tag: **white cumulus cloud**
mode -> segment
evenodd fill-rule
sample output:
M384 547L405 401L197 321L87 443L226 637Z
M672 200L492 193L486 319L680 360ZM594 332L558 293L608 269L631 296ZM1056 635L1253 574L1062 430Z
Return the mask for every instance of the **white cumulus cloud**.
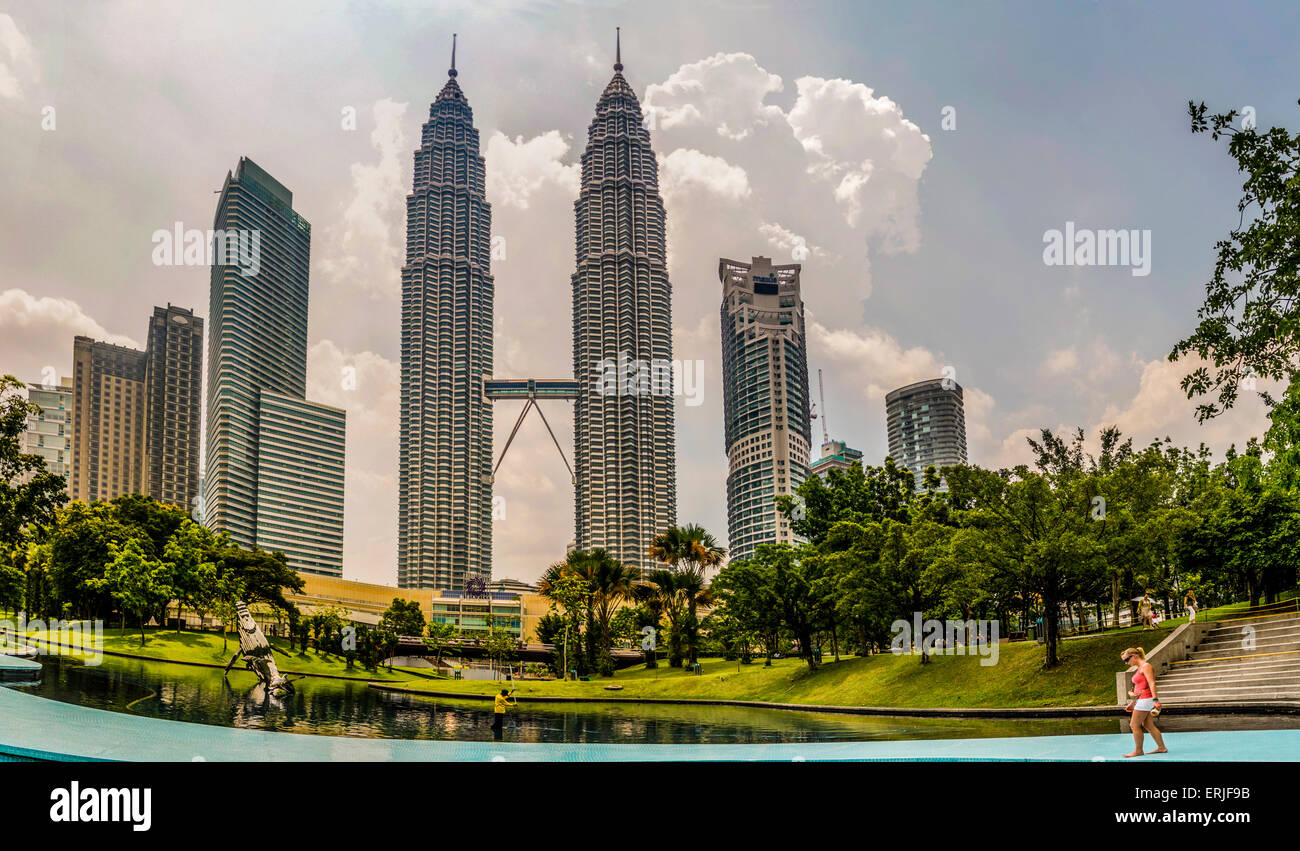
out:
M682 65L662 83L646 87L644 106L654 126L665 129L703 124L713 127L719 137L740 141L749 136L755 127L782 121L785 116L779 107L763 103L768 95L783 90L782 78L760 67L754 57L745 53L719 53L702 60Z
M492 204L510 206L527 210L533 196L546 185L555 185L576 196L579 186L580 168L578 164L565 165L562 160L571 147L558 130L551 130L526 140L521 134L512 139L498 130L489 138L485 152L487 167L487 196Z
M338 222L328 229L327 253L321 264L321 271L335 281L359 288L377 296L395 297L400 290L401 233L406 187L403 164L410 151L402 125L408 105L386 98L375 103L372 110L374 126L369 139L378 156L373 163L353 163L350 168L353 193Z
M709 155L694 149L678 148L660 159L660 187L665 198L695 190L701 190L724 199L737 201L750 197L751 189L747 173L743 168L731 164L721 157Z
M914 123L904 117L901 107L887 97L876 97L871 87L847 80L805 76L796 81L798 96L788 116L789 124L810 159L807 172L834 185L833 193L848 223L880 239L886 251L914 251L920 245L918 183L932 155L929 137Z
M0 98L15 99L22 95L22 80L34 81L37 77L36 52L32 44L22 33L11 15L0 12Z
M68 374L72 360L73 338L79 334L96 340L140 349L144 346L131 336L112 333L85 312L78 302L66 298L34 296L21 289L14 288L0 292L0 338L4 343L6 362L0 365L0 373L12 373L24 381L40 381L45 368L53 366L60 376Z

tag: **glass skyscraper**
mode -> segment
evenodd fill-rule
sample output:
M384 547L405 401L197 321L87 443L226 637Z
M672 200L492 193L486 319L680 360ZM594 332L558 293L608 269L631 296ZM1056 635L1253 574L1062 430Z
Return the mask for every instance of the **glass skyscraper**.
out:
M755 257L748 264L722 258L719 263L719 278L723 288L721 311L725 445L728 458L727 499L730 558L747 559L761 543L794 543L795 537L789 521L777 509L775 497L792 493L808 477L811 434L804 306L801 297L799 264L774 265L768 257Z
M671 291L666 265L665 214L658 183L657 163L637 96L625 79L619 51L613 75L598 101L581 162L581 188L575 207L577 269L572 277L574 375L582 387L575 404L576 495L575 500L576 546L582 549L603 548L629 567L645 565L651 538L676 522L674 398L671 382L632 381L613 387L600 379L611 364L626 364L622 375L660 373L672 358Z
M962 387L950 378L935 378L911 384L888 393L886 397L886 409L889 452L895 463L912 471L918 488L922 486L927 466L941 467L967 463L967 453L963 393Z
M471 108L458 83L454 44L449 78L431 106L414 159L413 190L407 197L406 262L402 269L402 336L399 478L398 585L405 588L433 588L460 592L469 578L490 579L492 554L491 480L493 425L491 404L483 394L483 378L492 375L494 282L490 271L491 211L485 195L485 165Z
M310 224L292 208L292 193L252 161L241 157L235 173L226 175L213 228L228 244L240 246L238 257L219 252L212 265L208 324L207 437L203 509L204 525L243 546L284 551L294 569L341 575L343 527L343 411L305 401ZM313 502L302 501L309 475L330 479L313 489ZM285 435L286 424L300 420L301 439L291 442ZM330 440L317 440L315 420L323 421ZM263 418L273 408L276 416ZM281 414L278 406L292 408Z

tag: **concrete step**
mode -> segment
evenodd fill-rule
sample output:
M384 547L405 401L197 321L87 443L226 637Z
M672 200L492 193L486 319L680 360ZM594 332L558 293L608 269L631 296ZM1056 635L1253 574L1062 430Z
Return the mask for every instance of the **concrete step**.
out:
M1230 670L1207 669L1190 671L1175 671L1157 676L1157 682L1162 685L1166 683L1193 682L1223 679L1276 677L1283 678L1300 676L1300 666L1293 665L1288 667L1269 667L1241 668Z
M1300 692L1285 692L1267 693L1261 693L1223 695L1215 694L1192 694L1179 696L1162 702L1163 709L1176 709L1180 704L1201 703L1241 703L1285 701L1290 702L1300 700Z
M1300 633L1300 621L1292 620L1281 622L1275 620L1256 623L1239 623L1211 630L1203 636L1202 640L1221 640L1230 639L1234 636L1241 635L1245 629L1250 628L1257 634L1295 634Z
M1289 641L1256 642L1253 646L1246 647L1238 643L1234 645L1209 647L1202 650L1200 646L1187 656L1189 660L1196 660L1216 658L1231 658L1245 656L1256 656L1260 654L1273 653L1281 654L1287 651L1300 651L1300 639Z
M1257 629L1277 627L1294 630L1300 628L1300 614L1289 614L1284 616L1268 617L1254 619L1218 621L1216 626L1207 632L1207 637L1212 637L1239 630L1245 626L1251 626Z
M1237 645L1226 647L1214 647L1206 649L1197 649L1188 655L1186 662L1196 662L1202 660L1212 660L1237 661L1250 658L1285 660L1289 657L1300 658L1300 642L1289 642L1285 643L1258 643L1251 647L1244 647Z
M1300 690L1300 675L1289 678L1265 678L1175 683L1167 682L1157 682L1158 692L1162 695L1169 695L1210 690L1235 690L1260 688L1284 691Z
M1300 621L1284 623L1271 622L1252 625L1248 624L1235 625L1228 628L1210 630L1202 639L1202 643L1237 640L1243 636L1245 627L1250 626L1254 631L1257 638L1266 636L1271 637L1290 635L1300 635Z
M1161 699L1178 697L1184 699L1193 694L1233 694L1248 695L1256 693L1284 693L1300 696L1300 683L1289 684L1257 683L1253 684L1216 684L1186 685L1176 688L1157 684Z
M1240 680L1265 680L1271 678L1286 680L1300 676L1300 667L1283 668L1248 669L1222 672L1215 671L1172 673L1157 677L1157 686L1163 688L1167 685L1171 686L1205 682L1228 682Z
M1179 672L1232 671L1262 669L1289 669L1300 665L1300 653L1285 653L1271 656L1246 655L1241 658L1230 658L1219 661L1212 661L1208 659L1197 661L1188 660L1175 663L1164 672L1164 676Z
M1294 700L1300 699L1300 613L1223 622L1208 631L1184 661L1157 675L1156 684L1162 700L1171 703ZM1243 645L1247 639L1251 640L1250 648Z
M1249 658L1233 661L1186 663L1174 665L1171 669L1157 675L1161 680L1173 677L1193 677L1274 674L1284 674L1300 670L1300 654L1282 656Z
M1248 641L1248 636L1237 636L1232 639L1212 642L1203 642L1193 647L1193 652L1205 653L1211 651L1230 651L1236 649L1244 649L1248 643L1253 645L1256 649L1262 646L1286 648L1287 645L1295 645L1300 644L1300 635L1295 634L1268 636L1255 635L1252 641Z
M1162 701L1162 707L1166 709L1175 708L1181 705L1197 703L1210 703L1243 704L1266 702L1278 702L1293 703L1300 699L1300 693L1292 692L1278 692L1272 693L1260 692L1245 694L1193 694L1171 698Z

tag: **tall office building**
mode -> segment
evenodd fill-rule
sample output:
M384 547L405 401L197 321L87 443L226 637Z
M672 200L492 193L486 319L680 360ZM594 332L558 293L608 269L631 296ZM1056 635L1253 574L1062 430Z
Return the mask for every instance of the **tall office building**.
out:
M284 552L295 569L340 576L343 555L345 422L344 411L264 389L259 393L258 424L256 543L261 549Z
M492 375L494 282L490 271L491 211L485 195L485 165L471 108L458 83L454 42L449 78L432 104L414 159L413 190L407 197L406 263L402 268L402 327L398 547L398 587L461 591L470 578L490 579L492 552L491 480L493 428L492 409L483 392L483 377Z
M575 512L576 544L580 549L603 548L631 568L646 564L651 538L676 522L675 430L673 388L631 383L611 389L600 377L608 364L643 362L650 373L671 362L671 291L666 264L664 205L659 191L656 159L637 96L622 75L621 48L616 51L615 73L598 100L581 161L581 189L575 205L577 270L572 277L574 375L582 388L575 403Z
M27 400L40 408L40 413L29 416L20 445L22 453L38 455L44 460L47 471L71 480L73 435L71 424L73 401L73 378L65 377L57 384L28 383L27 388ZM26 481L30 481L32 473L22 477Z
M228 240L253 250L237 264L219 254L212 266L209 319L207 442L202 516L206 526L243 546L284 551L294 569L337 575L342 572L343 501L341 488L326 487L314 492L314 500L293 506L286 503L301 498L310 478L290 487L282 480L320 469L327 479L343 467L343 411L305 402L310 224L292 208L292 193L248 158L241 158L235 172L227 174L214 219L214 230ZM303 433L297 439L286 435L297 423ZM290 541L283 527L296 522Z
M199 480L203 318L194 316L193 311L170 305L155 308L149 324L145 372L146 414L144 483L148 493L161 502L190 509L198 494Z
M810 442L810 406L803 304L800 287L800 264L774 266L768 257L754 257L749 264L721 258L718 273L723 289L721 312L725 447L728 458L727 499L730 556L736 560L750 557L759 543L794 543L794 534L789 522L777 509L775 498L790 493L809 476Z
M888 393L886 397L887 432L890 455L898 465L912 471L918 488L922 486L926 469L930 466L941 467L967 463L967 453L962 387L951 379L937 378L914 383Z
M73 364L72 469L69 492L72 499L85 501L108 500L123 494L144 493L146 394L145 390L146 354L138 350L78 336L74 340Z

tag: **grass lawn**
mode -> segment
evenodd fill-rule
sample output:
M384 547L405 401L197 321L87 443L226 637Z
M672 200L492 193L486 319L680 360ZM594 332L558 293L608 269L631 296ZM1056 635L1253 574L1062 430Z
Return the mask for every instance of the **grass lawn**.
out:
M1050 672L1042 671L1043 645L1028 641L1000 644L998 664L982 667L977 656L936 656L924 667L916 656L845 657L838 664L830 658L814 673L799 659L780 659L768 668L759 661L746 666L717 659L704 659L700 677L666 665L647 672L639 665L608 678L595 677L590 682L528 681L518 683L518 696L580 697L613 700L664 698L751 700L781 703L913 707L1024 707L1110 705L1115 699L1114 674L1122 668L1117 655L1127 646L1140 645L1149 652L1187 618L1168 619L1153 633L1136 626L1060 642L1061 666ZM141 648L138 630L105 629L104 644L107 651L155 659L224 666L239 645L232 633L225 651L220 633L164 630L150 628L148 642ZM340 657L297 651L290 657L277 653L277 665L287 674L324 675L391 683L419 690L470 695L493 695L501 686L500 682L435 679L428 672L383 668L371 673L356 665L350 672ZM287 650L286 639L270 639L277 647ZM1215 614L1230 614L1230 607L1221 607ZM620 690L605 690L608 685L622 686Z
M1049 673L1041 670L1044 648L1035 642L1001 643L997 665L981 666L976 656L931 656L931 663L922 667L918 656L844 657L841 662L828 661L813 673L798 659L777 659L769 669L759 661L747 666L716 659L703 659L700 677L665 665L647 672L641 666L621 671L611 678L593 678L590 682L526 681L518 683L517 695L612 699L673 698L752 700L783 703L909 707L1018 707L1108 705L1115 701L1115 673L1123 668L1117 654L1131 644L1140 643L1149 650L1170 633L1164 628L1144 643L1133 636L1138 630L1060 643L1061 666ZM409 688L446 693L493 694L501 688L500 682L437 680L405 684ZM606 691L607 685L622 685L621 691Z
M225 666L239 647L238 638L232 632L224 649L221 633L150 628L146 632L148 641L141 647L139 630L132 628L125 630L104 628L103 650L109 653L118 653L158 660ZM377 672L365 671L359 664L349 671L345 660L337 656L320 654L311 649L304 653L296 650L289 655L275 653L277 667L285 674L338 676L370 681L390 681L421 680L420 675L396 668L390 673L382 665ZM28 631L27 636L47 640L59 638L48 631ZM271 638L272 645L288 652L288 640ZM243 662L236 662L234 669L243 669Z

